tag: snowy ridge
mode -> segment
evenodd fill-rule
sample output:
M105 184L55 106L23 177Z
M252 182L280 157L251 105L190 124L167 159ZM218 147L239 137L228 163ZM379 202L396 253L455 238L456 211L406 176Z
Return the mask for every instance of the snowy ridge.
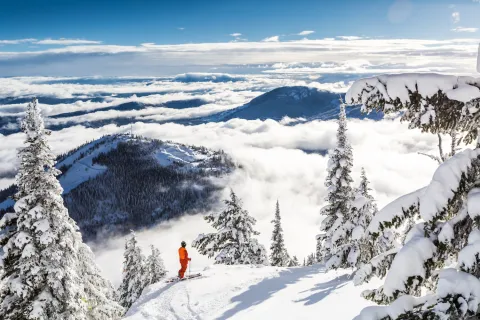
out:
M107 167L94 163L93 159L101 153L107 153L116 148L121 139L116 139L115 137L107 136L86 145L62 161L57 163L56 167L59 168L63 166L68 167L68 170L59 179L61 185L64 190L64 193L68 193L82 183L106 171Z
M64 166L69 169L59 179L65 193L67 193L82 183L106 171L108 167L94 163L94 159L103 152L105 154L117 148L119 142L129 142L132 138L127 135L115 135L113 136L106 136L85 145L61 161L56 164L57 168ZM191 147L171 142L165 142L152 154L161 166L181 165L185 170L197 169L198 165L212 157L214 154L206 149L199 149L195 150ZM135 138L134 140L141 140L141 138ZM212 171L216 168L210 168Z
M169 284L162 282L148 286L126 314L125 320L147 320L160 319L165 320L196 319L311 319L319 316L323 319L350 320L364 307L373 304L359 296L364 289L373 287L376 283L355 287L347 270L332 271L325 273L323 265L316 265L308 267L281 268L277 267L236 266L214 265L202 270L203 277L196 279ZM348 307L338 307L343 305L348 300Z

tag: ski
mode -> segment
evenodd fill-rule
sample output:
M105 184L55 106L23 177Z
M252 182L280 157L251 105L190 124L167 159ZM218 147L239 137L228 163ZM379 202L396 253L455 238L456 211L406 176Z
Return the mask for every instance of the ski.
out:
M167 283L171 283L181 281L197 278L201 276L203 276L199 273L195 274L194 274L187 276L186 275L183 279L177 278L179 277L174 277L166 280L165 282Z

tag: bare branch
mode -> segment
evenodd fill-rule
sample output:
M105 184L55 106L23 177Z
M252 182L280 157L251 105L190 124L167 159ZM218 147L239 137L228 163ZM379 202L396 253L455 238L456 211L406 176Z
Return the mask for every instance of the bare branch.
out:
M418 154L426 156L436 161L440 164L442 164L442 160L439 157L432 155L420 152L418 152Z

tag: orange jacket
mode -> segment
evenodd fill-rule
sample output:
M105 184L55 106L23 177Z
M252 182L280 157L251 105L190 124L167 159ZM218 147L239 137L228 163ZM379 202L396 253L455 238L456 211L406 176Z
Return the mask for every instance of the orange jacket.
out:
M180 247L178 251L180 260L186 260L190 259L188 257L188 253L186 249L187 248L181 247Z

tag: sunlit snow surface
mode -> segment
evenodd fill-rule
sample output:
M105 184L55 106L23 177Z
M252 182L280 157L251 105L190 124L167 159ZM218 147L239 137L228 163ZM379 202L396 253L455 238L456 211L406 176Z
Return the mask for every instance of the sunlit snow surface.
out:
M331 271L326 274L322 264L309 267L286 268L239 266L211 266L202 271L203 277L171 284L159 283L147 287L140 298L127 313L125 320L142 320L161 319L165 320L188 319L307 319L319 318L323 319L350 320L364 307L373 304L360 297L360 291L377 286L377 281L364 286L354 287L348 271Z

